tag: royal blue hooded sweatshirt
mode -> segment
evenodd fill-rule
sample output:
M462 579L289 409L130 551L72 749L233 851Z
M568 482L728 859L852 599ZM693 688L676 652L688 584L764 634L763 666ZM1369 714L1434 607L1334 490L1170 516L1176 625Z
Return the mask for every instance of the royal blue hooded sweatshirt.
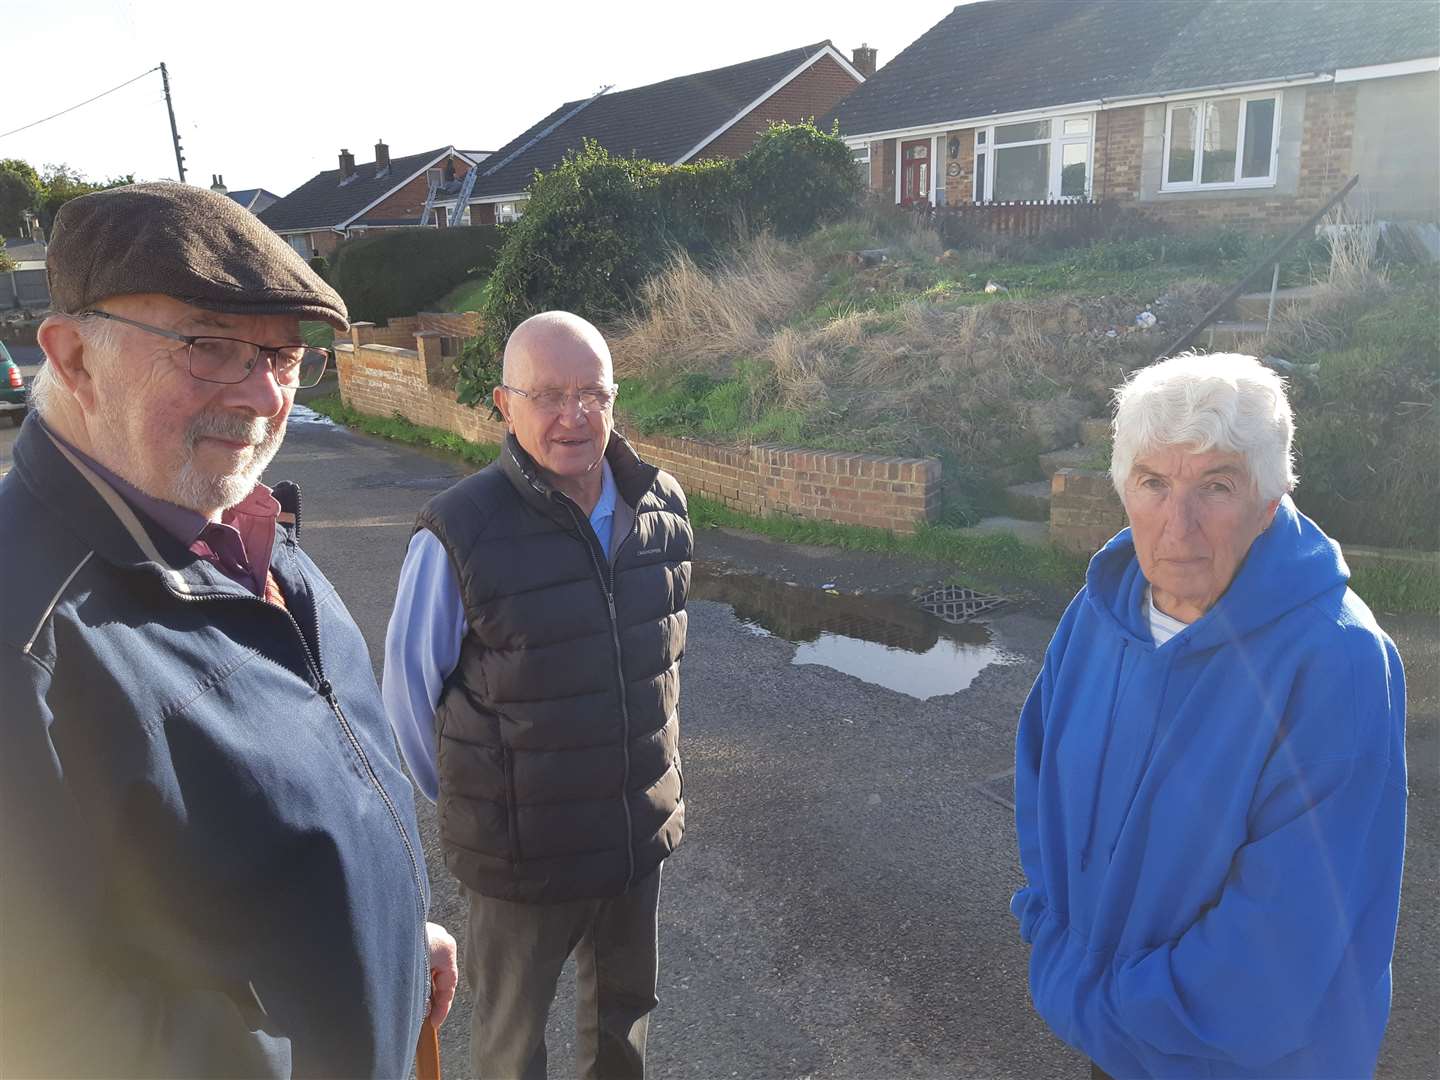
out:
M1363 1077L1372 1075L1389 1011L1392 953L1399 905L1406 806L1403 672L1396 648L1353 592L1338 546L1284 498L1270 527L1257 538L1230 588L1206 614L1158 649L1149 635L1143 576L1127 528L1093 558L1084 587L1062 618L1021 717L1017 741L1017 832L1026 885L1011 901L1023 938L1031 944L1030 987L1035 1007L1058 1035L1115 1077Z

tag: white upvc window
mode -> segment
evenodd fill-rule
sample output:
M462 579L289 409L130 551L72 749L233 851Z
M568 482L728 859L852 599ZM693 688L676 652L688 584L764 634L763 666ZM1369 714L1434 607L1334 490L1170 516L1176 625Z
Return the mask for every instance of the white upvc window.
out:
M497 223L507 223L518 221L523 213L524 201L508 201L495 203L495 219Z
M290 245L302 258L309 259L315 256L316 250L313 245L309 234L292 234L286 237Z
M868 189L871 179L871 154L870 145L868 142L852 148L852 158L863 186Z
M977 202L1038 201L1087 198L1090 194L1093 166L1093 114L1080 114L983 127L975 129L975 169L972 198Z
M1161 191L1183 191L1274 186L1276 179L1282 92L1275 90L1262 93L1173 103L1167 109L1164 143L1164 172Z

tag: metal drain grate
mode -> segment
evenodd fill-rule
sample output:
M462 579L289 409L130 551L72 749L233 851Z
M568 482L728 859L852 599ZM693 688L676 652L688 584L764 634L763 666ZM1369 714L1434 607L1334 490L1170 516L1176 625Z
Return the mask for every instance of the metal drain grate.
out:
M1008 602L1006 598L983 594L969 588L957 586L946 586L921 595L918 602L923 609L950 623L963 623L992 610Z

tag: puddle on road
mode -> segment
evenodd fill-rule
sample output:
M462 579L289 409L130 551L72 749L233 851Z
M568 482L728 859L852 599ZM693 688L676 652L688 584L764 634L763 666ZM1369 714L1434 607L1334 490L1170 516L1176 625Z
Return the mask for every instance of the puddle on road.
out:
M950 624L900 596L830 594L826 590L785 584L764 577L696 564L694 568L689 597L729 604L741 624L752 633L775 636L797 644L793 664L819 664L921 700L965 690L987 666L1008 660L984 625L977 623Z
M288 425L305 426L336 427L335 423L329 418L304 405L297 403L292 405L288 420Z

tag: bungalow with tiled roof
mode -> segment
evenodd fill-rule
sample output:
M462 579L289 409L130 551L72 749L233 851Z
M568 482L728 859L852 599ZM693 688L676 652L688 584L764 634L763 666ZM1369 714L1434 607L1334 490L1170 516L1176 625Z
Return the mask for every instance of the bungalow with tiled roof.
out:
M613 153L671 164L742 156L772 121L797 122L823 115L874 71L875 50L861 47L850 60L827 41L822 42L730 66L618 92L602 92L588 99L564 103L495 153L482 166L470 192L457 184L436 200L452 210L463 199L471 221L482 224L515 219L521 211L535 173L550 169L589 138Z
M284 237L303 257L330 256L342 239L376 229L448 224L434 209L434 198L447 182L454 182L489 156L486 151L461 151L452 146L392 159L387 145L382 140L375 145L375 161L358 165L353 154L342 148L337 169L324 171L259 213L260 220Z
M837 119L843 136L869 168L870 188L901 205L926 201L935 205L1090 198L1140 210L1156 219L1182 225L1218 222L1278 226L1308 217L1353 174L1360 174L1359 201L1380 218L1434 220L1440 211L1440 3L1431 0L1016 0L983 0L956 8L843 101L821 124Z

